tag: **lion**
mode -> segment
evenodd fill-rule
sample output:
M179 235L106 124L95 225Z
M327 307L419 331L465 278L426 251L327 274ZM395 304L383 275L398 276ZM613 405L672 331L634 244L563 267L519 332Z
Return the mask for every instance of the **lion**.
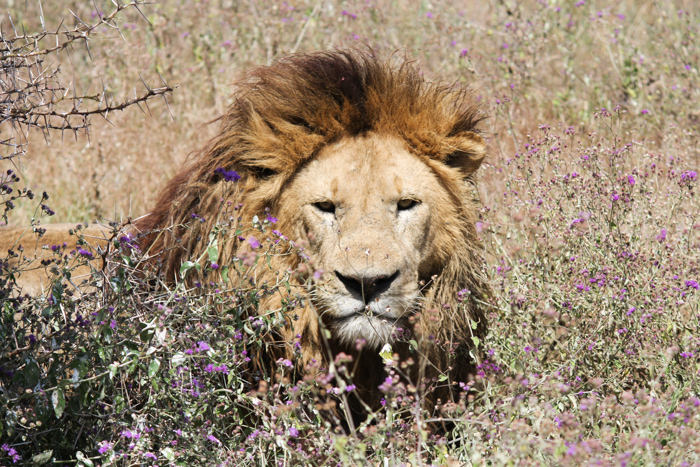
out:
M393 56L384 59L372 51L339 50L286 56L269 65L252 69L238 81L230 108L221 119L221 131L164 187L150 213L134 222L134 230L145 233L138 242L142 251L159 252L158 263L167 282L177 281L185 260L207 257L212 231L220 220L222 203L235 206L243 225L266 212L277 219L276 230L304 248L304 253L325 274L303 305L289 315L278 339L283 345L270 346L269 362L281 357L295 358L291 342L301 335L302 357L294 360L300 370L311 361L326 369L341 351L356 360L354 415L378 408L383 394L378 388L387 376L380 350L388 345L400 360L417 359L406 377L416 386L434 384L443 375L430 401L451 399L458 382L466 382L477 364L479 339L484 337L488 323L482 305L488 294L475 226L474 175L486 154L486 145L478 127L483 115L472 92L464 87L428 81L415 63ZM233 235L218 244L218 263L225 264L251 249L250 240ZM277 270L295 269L301 260L300 253L277 257ZM193 283L204 278L205 271L193 268L185 279ZM276 306L274 297L260 303L261 312ZM417 348L400 335L416 335ZM257 277L261 283L274 278Z

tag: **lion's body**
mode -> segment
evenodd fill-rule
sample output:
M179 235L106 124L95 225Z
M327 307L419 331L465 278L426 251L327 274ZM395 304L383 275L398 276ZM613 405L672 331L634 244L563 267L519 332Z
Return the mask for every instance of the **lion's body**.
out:
M85 262L71 269L71 283L78 288L81 283L89 278L93 270L102 270L99 252L105 250L109 237L108 228L95 224L77 230L75 224L50 224L41 227L46 231L40 236L33 232L31 228L0 228L0 255L5 256L12 250L16 256L10 257L4 270L4 274L12 274L16 279L19 286L15 292L34 296L42 295L49 289L54 279L49 262L54 265L66 255L75 257L77 262ZM92 256L77 253L81 248ZM78 246L80 236L84 241ZM80 256L84 261L77 260Z
M140 232L159 231L141 238L141 251L162 252L159 260L166 280L175 281L184 260L206 257L214 227L221 221L222 206L234 206L243 226L268 208L282 234L307 247L306 254L326 273L305 305L292 313L281 336L289 345L273 356L293 356L291 343L300 335L303 356L297 368L313 361L328 369L329 355L343 352L356 358L358 396L375 409L382 395L377 386L386 378L378 350L389 342L402 360L409 356L407 340L397 339L397 334L411 333L420 344L409 377L420 388L422 375L434 381L440 372L449 375L449 382L466 381L475 364L475 343L486 333L485 315L477 303L486 293L478 251L471 174L478 168L486 149L482 138L475 133L480 116L469 91L427 82L412 63L378 59L370 54L353 51L292 55L268 67L253 69L239 84L230 111L223 117L221 133L164 188L152 212L135 223ZM233 236L218 244L218 262L225 265L251 246ZM275 267L285 271L297 267L300 257L291 255L277 259ZM187 280L193 282L205 277L192 268ZM444 384L436 397L447 398L452 390ZM324 326L332 333L327 342L321 337ZM262 303L260 308L275 307L274 298ZM233 170L242 177L234 182ZM257 277L262 282L273 277Z

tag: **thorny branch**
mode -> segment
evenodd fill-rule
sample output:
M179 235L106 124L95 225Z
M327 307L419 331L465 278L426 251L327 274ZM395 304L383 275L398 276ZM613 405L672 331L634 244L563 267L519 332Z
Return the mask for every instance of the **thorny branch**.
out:
M75 133L81 131L88 132L90 116L101 115L107 119L110 112L141 104L152 98L161 96L165 99L173 89L161 77L162 87L151 87L144 82L146 90L139 94L134 90L134 97L120 102L109 96L104 85L100 94L79 94L69 85L60 83L60 53L71 46L84 44L90 55L89 40L107 27L121 33L117 21L119 14L127 9L135 9L147 20L140 7L150 3L143 0L135 0L125 3L114 0L114 10L108 14L99 13L98 19L88 24L71 11L77 25L70 29L62 22L54 32L47 30L45 20L41 16L42 32L29 34L23 30L19 33L8 14L11 29L9 33L0 24L0 145L11 147L11 154L4 157L11 158L25 153L27 134L32 127L42 130L47 139L49 130L69 130ZM56 44L45 48L42 44L53 40ZM55 52L56 60L49 61ZM1 135L4 130L10 135Z

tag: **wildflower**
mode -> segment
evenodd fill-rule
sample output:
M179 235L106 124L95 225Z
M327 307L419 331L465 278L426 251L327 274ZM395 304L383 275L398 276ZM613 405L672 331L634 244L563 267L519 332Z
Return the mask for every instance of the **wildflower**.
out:
M123 430L120 435L123 437L131 439L137 440L140 438L140 434L136 431L132 432L128 430Z
M260 247L260 243L254 236L250 236L248 240L250 246L254 249L256 249Z
M666 239L667 231L666 229L661 229L660 233L655 237L657 241L661 242L665 240Z
M290 436L295 437L295 438L299 436L299 432L297 428L293 427L290 427L288 431Z
M357 388L356 387L354 384L351 384L346 386L346 392L350 392Z
M460 57L465 57L468 53L468 49L462 49L460 53Z
M649 110L645 108L646 109L642 109L641 112L641 114L648 114L650 111Z
M78 254L79 254L84 257L88 258L92 258L93 256L93 254L89 251L82 248L81 248L79 249L78 250Z
M434 18L434 16L432 12L427 12L425 15L426 17L430 19Z
M103 441L101 446L98 450L98 451L100 454L104 454L110 451L112 448L113 447L111 443L104 441Z
M205 342L203 341L199 341L197 350L201 352L211 350L210 346Z
M0 447L7 453L8 457L9 455L12 459L13 463L17 463L21 458L21 457L14 448L10 447L8 444L4 444Z
M574 6L578 7L582 6L586 3L585 0L580 0L574 4L576 5Z
M692 288L696 289L696 290L700 288L700 284L698 284L698 282L694 280L687 280L686 279L685 284L688 288Z
M278 219L268 214L266 217L266 220L271 223L273 224L277 223Z
M635 185L636 181L633 175L628 175L627 179L629 184L633 186Z
M216 444L221 444L220 440L219 440L215 437L212 435L208 435L207 438L210 441Z
M681 180L683 181L687 181L694 180L697 176L697 172L695 171L687 171L681 174Z
M234 182L238 181L241 177L237 172L233 171L227 171L222 167L220 167L215 170L215 173L221 175L224 179L225 181L230 182Z
M292 368L293 366L292 362L290 360L286 359L281 359L276 362L280 365L285 366L289 368Z
M145 454L144 452L144 457L145 457L149 458L153 460L157 460L157 456L154 454L150 452L146 452Z
M384 383L383 383L378 387L381 391L386 392L390 391L391 388L393 384L393 380L392 377L388 376L387 378L386 376Z
M219 268L219 265L217 263L213 262L211 264L211 268L215 270Z

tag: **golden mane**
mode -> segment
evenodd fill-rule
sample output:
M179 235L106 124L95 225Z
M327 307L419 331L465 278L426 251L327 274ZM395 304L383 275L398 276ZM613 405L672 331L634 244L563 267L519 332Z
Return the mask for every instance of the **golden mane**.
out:
M462 87L429 82L412 62L391 57L382 60L373 52L343 51L288 55L271 65L254 68L239 81L229 110L221 119L221 130L162 191L152 212L135 224L140 231L156 231L169 228L168 233L150 234L141 240L142 251L162 252L159 260L167 278L174 281L184 260L204 256L221 207L224 179L221 169L241 174L234 203L243 203L239 214L245 223L268 208L274 216L285 187L298 171L325 146L345 137L353 137L369 132L400 137L432 169L459 208L459 219L441 219L437 229L450 229L452 242L437 254L424 295L425 301L415 327L424 338L421 351L432 365L420 365L429 377L447 371L451 381L465 381L474 368L475 343L486 333L486 319L477 301L484 299L487 289L481 276L482 262L478 253L479 245L474 226L475 210L471 196L466 196L465 178L478 167L483 157L483 140L464 138L464 133L477 132L481 115L472 94ZM302 319L289 324L289 337L304 332L305 362L315 359L327 361L326 353L321 350L317 319L307 307ZM367 378L363 398L373 400L384 369L379 356L366 356L361 371ZM219 246L222 263L235 257L242 244L234 239ZM194 213L200 221L185 225ZM287 220L279 219L282 232ZM333 351L354 351L335 347ZM195 271L188 280L197 280Z

